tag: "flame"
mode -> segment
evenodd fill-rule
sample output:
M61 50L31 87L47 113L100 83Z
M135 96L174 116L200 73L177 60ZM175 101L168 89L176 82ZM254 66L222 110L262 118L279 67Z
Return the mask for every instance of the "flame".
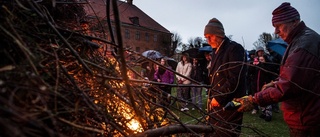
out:
M122 122L124 121L117 121L118 124L123 125L123 124L125 125L135 133L142 132L143 130L142 126L138 120L133 117L135 116L132 109L129 105L122 101L115 95L113 95L112 99L118 100L117 105L115 106L114 102L107 101L108 105L107 106L111 107L106 110L111 111L113 110L117 111L117 113L122 115L126 120L128 122L124 123Z
M132 119L128 124L127 122L127 126L132 130L136 132L134 133L140 132L144 131L143 130L140 123L138 121L134 119Z
M129 100L124 96L121 100L117 95L113 94L112 96L105 96L105 97L110 99L104 100L106 104L108 112L112 113L116 112L116 113L121 115L122 116L119 116L124 118L126 122L116 120L117 124L124 125L135 133L143 132L142 124L135 118L135 113L134 115L133 110L129 104ZM111 85L112 89L118 90L121 95L121 93L125 94L126 92L123 88L125 85L124 81L117 81L107 80L106 79L105 84ZM95 97L94 104L98 104L102 102L100 97L101 96L98 91L99 91L103 90L98 88L100 87L91 86L93 91L97 91L96 93L91 96ZM109 62L111 62L111 64L117 64L115 68L115 70L120 72L120 68L115 59L114 58L110 58ZM127 75L130 79L134 78L134 74L132 71L128 70L126 73ZM86 82L92 85L94 85L94 81L90 79ZM115 115L114 117L120 117L116 115Z

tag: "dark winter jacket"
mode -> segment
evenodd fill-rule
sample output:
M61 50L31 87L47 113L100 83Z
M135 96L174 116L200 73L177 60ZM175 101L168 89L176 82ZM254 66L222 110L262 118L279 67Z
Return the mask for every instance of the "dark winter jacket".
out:
M267 59L265 55L266 63L260 62L258 64L250 66L248 69L248 74L251 78L247 80L251 80L246 82L250 82L250 91L252 91L252 95L257 92L261 91L262 86L267 83L271 82L273 79L273 73L272 75L273 67L271 63L270 65L270 60ZM248 86L247 88L249 88Z
M272 73L273 71L274 73L272 77L273 80L277 78L279 74L280 70L280 66L282 58L282 56L276 52L274 51L268 53L270 53L270 55L268 55L268 60L272 62L273 63L269 65L271 69Z
M281 107L283 111L284 119L290 128L294 128L303 130L310 129L320 130L320 67L320 35L306 26L302 21L288 36L288 37L285 41L289 44L284 56L281 64L279 80L275 82L275 87L268 88L261 92L255 94L255 102L262 106L282 101Z
M242 125L243 113L239 112L235 109L221 111L226 104L231 101L235 98L239 98L245 95L245 91L246 87L245 82L245 76L247 68L245 65L247 58L243 47L239 44L225 37L224 41L220 47L219 51L213 53L209 78L212 86L208 94L209 99L215 98L220 106L216 107L213 107L209 110L211 114L212 118L209 119L209 123L221 128L228 129L232 129L233 133L219 130L215 131L216 135L207 135L210 136L238 136L235 131L240 132L241 128L242 127L234 125ZM210 103L210 99L208 102Z
M201 67L199 63L198 64L194 65L196 66L192 65L191 75L190 73L190 78L191 78L196 81L201 82L203 82L205 75L203 71L202 65Z
M245 66L246 58L245 52L243 47L239 44L233 41L231 41L226 37L225 40L216 54L212 56L211 69L209 77L211 84L212 88L210 92L210 97L214 97L218 101L220 105L224 106L225 105L234 98L236 98L244 96L246 87L245 82L245 78L247 70L247 67Z

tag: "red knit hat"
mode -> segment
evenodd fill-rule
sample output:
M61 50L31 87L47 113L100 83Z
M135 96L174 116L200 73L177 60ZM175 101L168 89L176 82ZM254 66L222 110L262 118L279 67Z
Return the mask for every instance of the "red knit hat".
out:
M273 17L272 18L272 24L275 25L283 23L285 23L296 20L300 20L300 15L298 11L287 2L285 2L283 3L272 12Z

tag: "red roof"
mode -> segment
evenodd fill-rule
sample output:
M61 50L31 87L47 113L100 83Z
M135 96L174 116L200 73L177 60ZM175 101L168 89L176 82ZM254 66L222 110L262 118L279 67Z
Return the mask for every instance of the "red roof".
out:
M133 22L128 18L137 17L138 17L139 21L139 25L142 27L145 27L150 29L159 31L167 33L170 33L170 31L169 31L141 10L136 6L132 4L132 5L122 1L117 1L118 8L120 17L120 21L123 23L129 24L133 25ZM88 14L89 15L93 15L94 17L93 10L94 10L98 16L102 18L106 18L106 7L105 0L91 0L89 2L92 7L92 8L85 6L86 11ZM112 6L110 6L111 8L110 12L111 14L110 18L113 19L113 15Z

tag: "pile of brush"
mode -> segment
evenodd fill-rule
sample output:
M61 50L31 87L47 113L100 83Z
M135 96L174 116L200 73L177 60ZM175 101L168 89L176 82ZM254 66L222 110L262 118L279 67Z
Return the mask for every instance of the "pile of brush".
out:
M120 71L117 67L119 63L112 55L106 56L103 46L107 46L106 41L98 37L94 38L83 25L89 24L85 19L85 13L83 9L83 4L67 3L52 3L56 1L5 0L0 2L0 38L0 105L0 120L1 136L117 136L123 136L131 134L134 132L127 124L132 117L136 117L132 111L131 103L128 99L127 91L123 88L123 82ZM134 115L120 115L126 111ZM142 89L135 89L139 91Z
M171 109L180 110L173 105L178 99L173 96L168 96L172 101L170 108L159 105L164 95L156 85L160 83L143 80L135 69L135 63L125 61L123 50L118 50L121 46L103 37L110 31L104 30L93 31L98 29L93 20L88 20L83 7L88 1L81 3L77 0L52 1L32 0L2 0L0 4L0 60L0 120L1 136L122 136L127 136L135 134L139 136L157 136L175 133L198 131L199 132L212 132L212 127L185 126ZM139 55L129 50L130 55ZM135 80L127 77L133 74ZM204 118L199 118L198 120L201 124ZM114 52L106 51L114 48ZM191 114L185 116L194 118ZM204 117L207 115L202 111ZM113 48L106 48L108 46Z

